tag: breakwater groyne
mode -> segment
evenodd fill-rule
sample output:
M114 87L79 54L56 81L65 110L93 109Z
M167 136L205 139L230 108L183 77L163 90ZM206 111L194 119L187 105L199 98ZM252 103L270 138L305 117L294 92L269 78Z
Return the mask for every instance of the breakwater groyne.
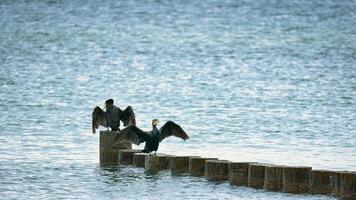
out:
M234 162L227 160L220 160L217 158L205 158L198 156L180 156L161 154L154 155L143 153L139 153L138 150L133 150L131 143L123 143L117 150L111 147L117 133L109 131L100 131L100 164L105 165L131 165L137 167L142 167L149 171L171 170L174 173L184 173L193 176L197 176L204 177L212 181L227 181L234 185L251 187L257 189L263 189L270 191L298 194L310 193L311 194L318 194L333 195L343 200L356 200L356 171L339 171L317 170L307 166L292 166L253 162Z

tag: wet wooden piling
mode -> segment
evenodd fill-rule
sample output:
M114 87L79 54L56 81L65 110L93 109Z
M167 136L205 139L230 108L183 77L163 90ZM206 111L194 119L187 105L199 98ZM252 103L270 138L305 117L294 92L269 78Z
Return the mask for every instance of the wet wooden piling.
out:
M343 200L356 200L356 172L341 172L340 175L340 199Z
M293 166L285 166L283 169L283 192L292 193L308 193L309 191L310 185L309 183L311 167Z
M328 194L332 193L331 178L332 172L327 170L311 170L310 179L310 192L313 194Z
M229 164L229 181L232 185L243 186L247 186L248 182L248 174L249 164L253 163L255 162L232 162L230 163Z
M207 160L219 160L216 158L208 158L194 157L190 157L189 160L189 169L188 171L189 175L194 176L204 176L204 172L205 162Z
M340 179L341 173L346 172L348 171L333 171L331 175L331 180L332 192L334 196L340 196Z
M135 153L133 156L133 165L137 167L145 167L145 157L149 155L150 154L144 153Z
M248 186L251 187L259 189L259 188L263 188L264 185L265 171L266 164L256 163L251 163L250 165L249 163L248 176Z
M123 150L119 150L118 159L118 163L121 165L133 165L133 160L134 154L138 152L138 150L126 149L121 149Z
M283 187L283 170L284 166L278 165L266 165L265 169L264 188L264 189L272 191L282 191Z
M171 159L171 171L174 173L188 173L189 169L189 163L190 157L188 156L172 156ZM195 157L197 157L196 155Z
M198 156L174 156L162 154L153 155L145 153L140 153L136 150L132 150L132 145L128 142L117 143L113 149L113 145L117 132L109 131L100 131L99 150L100 160L100 164L105 165L114 165L118 164L125 165L133 165L139 167L145 167L146 170L151 171L170 170L174 173L188 173L192 176L206 176L208 180L217 181L229 180L232 185L245 186L256 188L262 188L272 191L281 191L289 193L302 193L323 194L332 194L339 197L342 200L356 200L356 172L320 170L314 170L310 167L296 166L288 166L265 164L253 162L232 162L225 160L219 160L216 158L202 158Z
M170 169L170 166L171 158L173 156L161 154L154 155L150 155L150 154L145 156L145 169L149 171L153 171L168 170Z
M206 160L204 169L205 167L204 175L210 180L215 181L219 181L228 180L229 174L229 161L225 160Z
M121 149L130 149L132 148L132 144L127 142L120 144L117 148L117 149L112 148L117 132L113 131L100 131L99 151L100 153L100 164L105 165L117 165L118 163L118 150Z

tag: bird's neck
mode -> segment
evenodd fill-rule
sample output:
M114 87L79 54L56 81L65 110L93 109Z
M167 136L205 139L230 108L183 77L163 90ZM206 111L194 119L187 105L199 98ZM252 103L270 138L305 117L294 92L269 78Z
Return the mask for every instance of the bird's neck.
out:
M155 124L153 127L153 134L158 134L159 132L157 127L156 126Z

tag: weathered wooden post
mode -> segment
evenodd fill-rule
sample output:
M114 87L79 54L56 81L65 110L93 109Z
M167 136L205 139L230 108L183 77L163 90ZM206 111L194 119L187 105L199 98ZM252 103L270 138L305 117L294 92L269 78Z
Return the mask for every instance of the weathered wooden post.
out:
M191 176L204 176L204 172L205 162L207 160L219 160L216 158L208 158L194 157L190 157L189 160L189 169L188 171Z
M292 193L308 193L309 191L309 183L311 167L293 166L285 166L283 169L283 192Z
M229 172L229 161L225 160L206 160L205 163L205 171L204 173L205 175L209 180L218 181L228 180Z
M333 173L332 171L331 178L332 191L333 195L338 196L340 196L340 179L341 173L346 172L348 171L334 171Z
M247 186L248 180L248 174L249 164L254 163L256 162L232 162L230 163L229 164L229 181L232 185L243 186Z
M265 169L264 188L264 189L274 191L282 191L283 187L283 170L284 166L278 165L266 165Z
M150 154L144 153L135 153L133 157L133 165L137 167L145 167L145 157Z
M189 161L190 157L188 156L174 156L172 157L171 158L171 171L174 173L188 173L189 169ZM194 157L198 157L196 156L191 156Z
M166 170L170 169L171 155L168 155L159 154L155 155L146 155L145 158L145 169L149 171L155 171Z
M133 157L136 152L138 152L138 150L126 149L121 149L120 151L119 149L118 162L121 165L133 165Z
M311 170L310 183L310 192L313 194L329 194L332 192L331 179L332 172L327 170Z
M343 200L356 200L356 172L342 172L340 175L340 198Z
M128 142L124 142L118 146L117 145L117 149L112 148L113 143L115 138L117 134L117 132L113 131L100 131L99 151L100 153L100 164L107 165L114 165L118 164L118 150L121 149L130 149L132 148L132 144Z
M263 188L264 185L265 171L266 164L256 163L251 163L250 165L249 163L248 176L248 185L249 187L258 188Z

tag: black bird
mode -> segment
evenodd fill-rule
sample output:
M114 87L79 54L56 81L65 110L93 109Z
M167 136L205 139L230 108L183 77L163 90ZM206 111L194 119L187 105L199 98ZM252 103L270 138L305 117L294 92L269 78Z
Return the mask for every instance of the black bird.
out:
M135 115L131 106L129 106L124 110L122 110L114 105L114 99L110 99L106 101L105 102L106 111L103 110L98 106L95 107L92 114L92 131L94 135L96 131L96 130L99 126L103 126L109 128L110 127L112 131L118 131L120 126L120 120L124 122L124 126L132 125L136 125L135 119Z
M134 125L130 125L125 128L119 132L112 147L115 148L119 144L124 141L130 141L135 144L138 145L143 142L146 142L144 149L140 152L149 153L155 150L155 155L160 143L163 139L173 135L180 138L184 140L188 139L189 137L181 127L177 124L172 121L167 121L159 130L156 125L160 122L156 119L152 119L152 125L153 129L150 131L144 131L140 129Z

